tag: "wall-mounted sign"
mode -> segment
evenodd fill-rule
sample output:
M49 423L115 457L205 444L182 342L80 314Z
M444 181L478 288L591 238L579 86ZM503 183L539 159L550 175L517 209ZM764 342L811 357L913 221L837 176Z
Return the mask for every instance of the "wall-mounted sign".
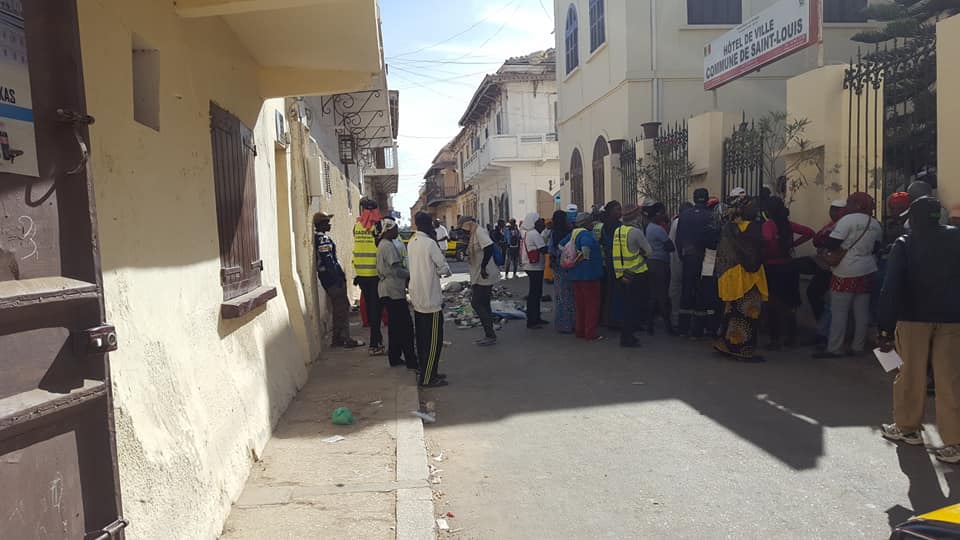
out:
M733 30L706 45L704 52L704 86L706 90L711 90L791 54L820 42L822 34L821 27L822 0L781 0L748 20Z
M0 173L11 173L30 176L39 176L29 72L29 68L21 2L8 0L0 3Z

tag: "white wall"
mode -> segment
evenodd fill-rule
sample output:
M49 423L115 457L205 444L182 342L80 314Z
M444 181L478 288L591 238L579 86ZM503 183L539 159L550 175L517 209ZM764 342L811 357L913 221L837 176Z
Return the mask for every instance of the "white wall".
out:
M555 103L557 99L557 85L555 81L550 80L535 82L515 82L504 84L501 104L505 104L507 123L505 134L515 135L526 134L541 134L554 132L553 112ZM495 135L495 130L491 128L491 136ZM494 110L494 120L497 115ZM491 127L495 128L495 121Z
M568 173L573 148L579 148L584 162L584 198L587 206L593 204L591 163L594 141L602 134L608 140L640 137L642 123L652 121L674 123L711 110L746 113L748 117L756 117L773 110L783 110L786 102L786 79L817 67L817 49L812 47L719 89L715 108L713 94L703 90L703 45L734 27L721 25L687 26L686 2L682 0L605 0L606 44L591 55L589 51L589 0L554 0L559 105L560 175ZM823 34L826 64L846 63L856 53L858 45L848 38L870 25L827 23ZM579 67L570 74L565 73L565 27L567 9L572 4L577 7L579 18ZM743 0L743 20L773 4L777 0ZM569 184L563 188L564 203L569 201Z

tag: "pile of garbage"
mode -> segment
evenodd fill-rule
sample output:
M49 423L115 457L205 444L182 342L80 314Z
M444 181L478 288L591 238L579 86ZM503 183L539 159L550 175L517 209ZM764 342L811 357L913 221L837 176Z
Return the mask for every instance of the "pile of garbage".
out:
M444 317L446 321L454 323L458 328L465 329L481 327L481 322L471 305L471 291L469 282L450 282L445 284L442 289L444 297ZM495 327L498 331L507 320L519 320L526 319L525 308L523 303L512 300L514 294L504 286L494 285L492 292L491 308L494 314Z

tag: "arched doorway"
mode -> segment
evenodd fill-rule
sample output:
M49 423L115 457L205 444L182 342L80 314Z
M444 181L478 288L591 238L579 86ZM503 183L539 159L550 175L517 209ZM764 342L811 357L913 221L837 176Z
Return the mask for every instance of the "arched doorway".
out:
M554 211L554 206L553 197L549 192L542 190L537 190L536 196L537 204L537 212L543 219L549 219L552 215Z
M511 217L508 203L508 199L506 193L503 193L500 198L500 219L507 220Z
M494 215L494 209L493 200L491 197L488 201L488 219L487 223L491 224L496 222Z
M593 172L593 204L597 206L603 205L606 202L605 197L605 186L604 159L609 153L609 148L605 139L601 136L596 140L593 152L592 170Z
M583 176L583 164L581 155L578 149L574 149L571 158L569 177L571 196L571 202L577 205L581 211L586 211L584 207Z

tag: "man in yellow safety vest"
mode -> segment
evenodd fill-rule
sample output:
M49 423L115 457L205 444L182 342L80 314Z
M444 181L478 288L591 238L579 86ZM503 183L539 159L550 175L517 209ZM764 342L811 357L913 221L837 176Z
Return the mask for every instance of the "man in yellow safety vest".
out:
M635 333L639 328L649 308L649 276L646 258L651 249L642 228L639 224L642 214L641 206L632 203L622 209L618 204L612 207L608 205L607 211L621 213L624 224L617 228L614 233L612 255L613 269L624 300L624 309L620 343L621 347L634 348L640 346Z
M380 280L377 268L377 244L381 217L376 201L364 198L361 202L361 212L354 227L353 265L356 272L356 278L354 283L360 287L364 301L367 320L370 327L369 355L374 356L380 356L385 354L381 329L382 307L378 290Z

